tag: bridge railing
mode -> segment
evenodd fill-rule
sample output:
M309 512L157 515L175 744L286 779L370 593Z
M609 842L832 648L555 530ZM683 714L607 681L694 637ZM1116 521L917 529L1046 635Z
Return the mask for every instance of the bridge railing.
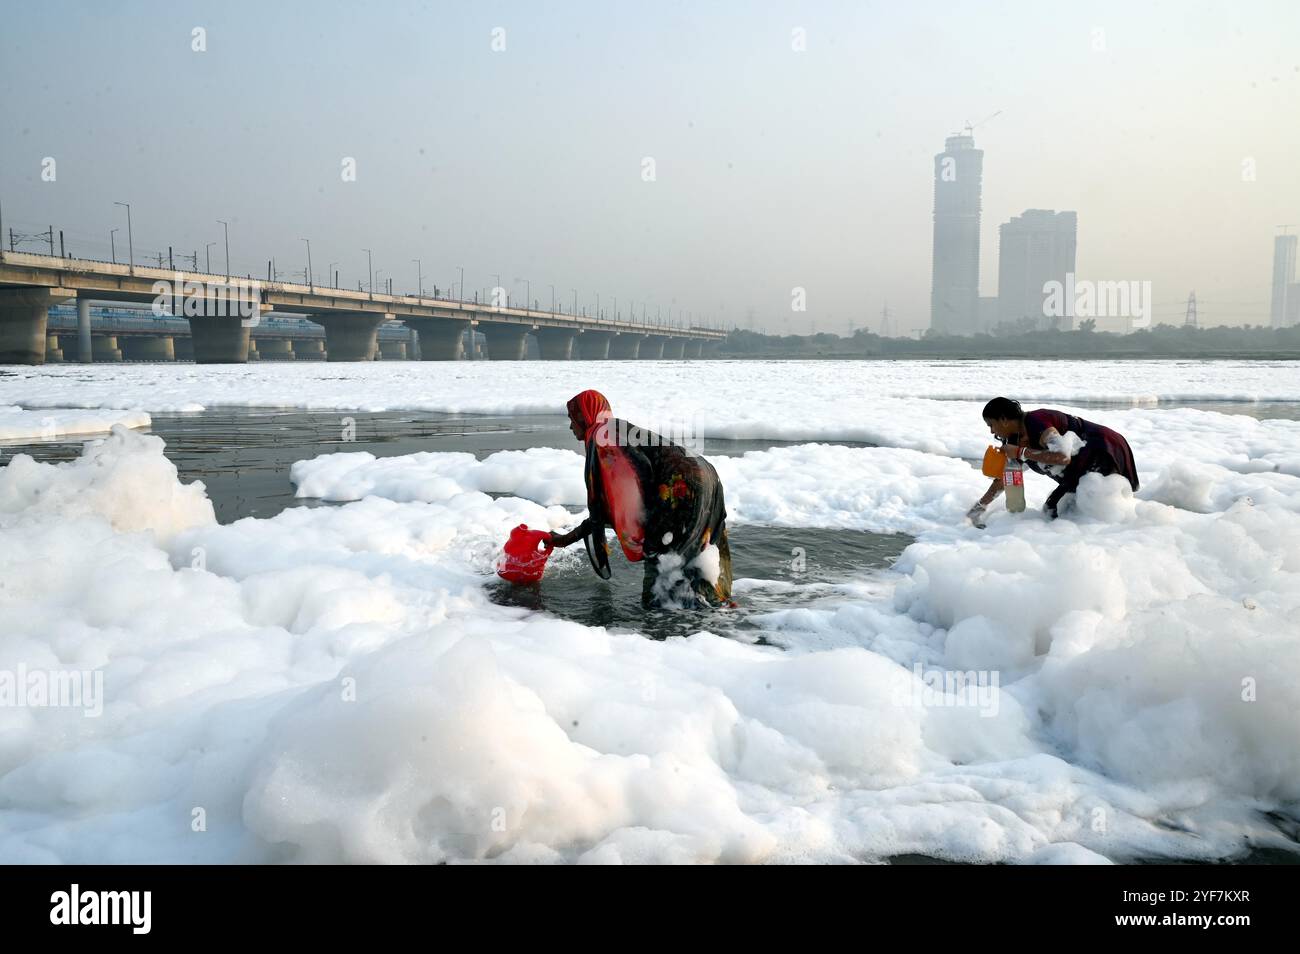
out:
M686 332L696 336L723 337L724 331L696 324L685 326L661 321L612 319L589 315L534 309L526 301L523 308L516 306L500 307L477 301L442 296L385 294L311 283L299 284L203 270L142 265L23 251L2 251L0 257L9 264L21 264L28 259L43 260L32 264L61 270L103 274L99 269L78 269L79 264L125 270L111 273L148 279L171 280L176 276L193 276L208 280L256 281L260 288L285 295L298 296L337 293L340 297L384 303L404 303L422 307L450 306L459 311L469 311L474 318L484 314L498 314L506 317L555 321L562 327L578 324L616 331L628 330L653 335L669 335Z

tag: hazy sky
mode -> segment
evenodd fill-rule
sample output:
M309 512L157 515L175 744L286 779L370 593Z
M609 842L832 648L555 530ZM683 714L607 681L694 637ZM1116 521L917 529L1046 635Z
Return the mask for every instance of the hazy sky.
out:
M63 228L72 255L108 258L108 230L118 226L119 257L125 257L125 213L112 202L131 201L138 261L169 245L223 262L221 219L230 220L232 270L264 277L269 257L283 270L304 269L306 236L318 274L335 261L347 286L366 276L365 247L398 292L416 288L416 257L422 258L426 288L449 285L463 265L468 290L530 278L533 299L593 302L683 307L696 316L778 330L847 330L850 321L877 326L885 299L902 329L928 325L933 161L946 135L1002 109L975 137L985 154L982 294L996 294L997 224L1029 207L1078 210L1080 278L1152 280L1158 318L1180 318L1188 290L1196 289L1204 323L1266 322L1274 226L1300 221L1300 3L733 3L75 2L5 3L0 37L0 193L6 229ZM808 312L791 313L792 287L807 288ZM341 181L343 157L356 159L356 182ZM41 181L43 158L56 159L56 181ZM193 28L206 29L206 52L192 51ZM793 29L806 30L806 52L792 50ZM643 158L654 158L656 181L643 181ZM504 28L505 51L492 50L496 27Z

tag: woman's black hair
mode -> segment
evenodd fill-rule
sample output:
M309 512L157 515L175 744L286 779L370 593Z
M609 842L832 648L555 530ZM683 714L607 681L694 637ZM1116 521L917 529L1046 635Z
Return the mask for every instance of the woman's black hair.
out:
M1005 397L996 397L988 402L985 406L982 415L985 420L1011 420L1018 421L1024 418L1025 413L1019 402Z

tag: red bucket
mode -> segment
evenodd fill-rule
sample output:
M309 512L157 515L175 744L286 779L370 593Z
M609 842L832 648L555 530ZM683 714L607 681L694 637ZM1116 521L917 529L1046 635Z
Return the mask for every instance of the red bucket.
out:
M547 562L553 550L549 543L550 532L533 530L522 524L512 530L497 564L498 575L511 583L523 585L535 583L541 579Z

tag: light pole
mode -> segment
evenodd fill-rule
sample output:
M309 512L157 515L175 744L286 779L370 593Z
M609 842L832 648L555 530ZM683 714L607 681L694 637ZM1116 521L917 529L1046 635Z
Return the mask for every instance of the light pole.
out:
M312 271L310 244L310 240L306 238L300 238L306 243L307 251L307 283L310 289L314 290L314 277Z
M554 314L556 310L556 290L554 284L549 284L552 294L551 309L551 313Z
M501 288L500 273L494 273L493 278L494 276L495 283L491 293L491 296L495 303L497 289Z
M571 289L574 296L573 311L573 315L576 319L578 308L578 292L576 288Z
M334 273L334 266L339 263L331 262L327 268L327 281L329 281L332 287L337 288L337 281L333 279Z
M211 274L210 261L210 250L212 245L217 244L214 242L210 242L205 244L205 268L207 273Z
M419 258L411 260L417 264L417 297L422 298L423 296L422 283L422 264Z
M463 266L459 267L460 283L460 300L464 302L464 270Z
M222 224L224 228L226 276L229 282L230 274L229 243L228 238L228 223L221 220L217 220L218 224Z
M369 278L370 282L369 289L372 298L374 293L374 275L372 255L371 250L367 249L363 249L368 255Z
M115 202L115 204L125 207L127 211L128 223L128 239L129 243L130 269L133 275L134 264L133 243L133 238L131 222L131 206L127 203L119 202Z
M115 233L120 230L118 228L110 229L110 234L111 256L113 264L116 264L115 247Z

